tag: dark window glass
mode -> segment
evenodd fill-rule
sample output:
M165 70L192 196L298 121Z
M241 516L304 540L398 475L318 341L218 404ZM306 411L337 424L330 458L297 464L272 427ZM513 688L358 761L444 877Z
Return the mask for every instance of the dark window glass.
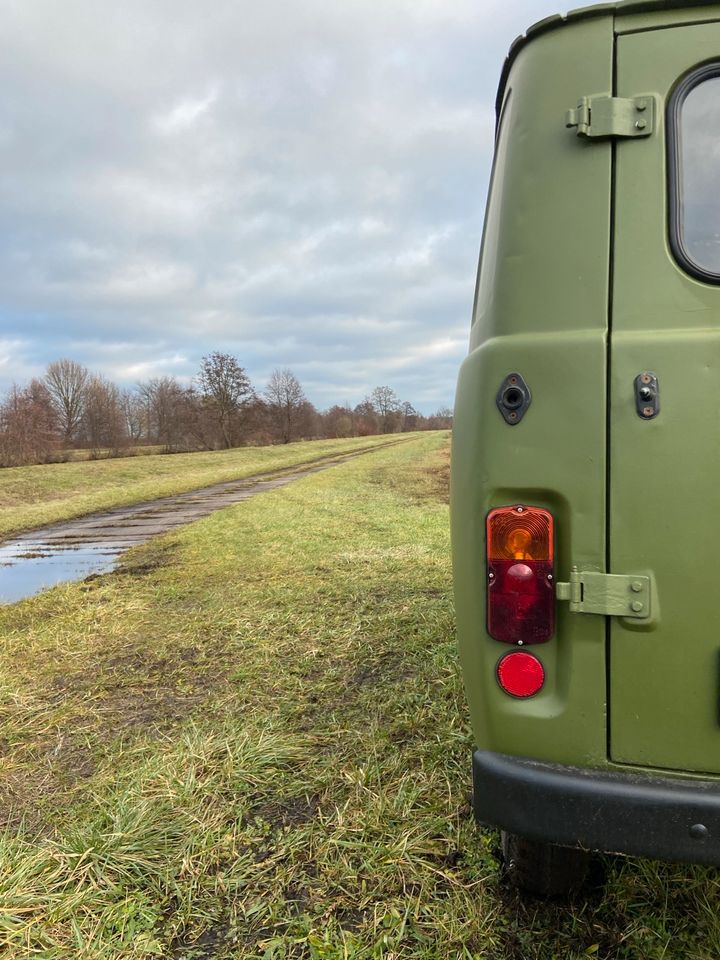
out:
M671 195L671 239L675 255L683 266L696 276L710 282L720 282L720 65L713 65L693 74L678 88L671 104L670 117L672 190Z

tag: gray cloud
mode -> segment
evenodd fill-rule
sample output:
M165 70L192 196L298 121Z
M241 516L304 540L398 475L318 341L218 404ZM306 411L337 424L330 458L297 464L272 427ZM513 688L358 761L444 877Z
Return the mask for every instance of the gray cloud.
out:
M4 229L0 247L0 387L38 372L54 357L69 355L126 383L165 372L189 378L203 353L217 348L234 352L259 384L275 366L292 366L315 402L354 401L382 381L426 410L451 402L456 371L465 350L492 142L494 89L507 46L530 22L549 12L545 1L441 0L250 2L182 0L130 0L120 5L87 0L3 0L3 30L0 39L0 144L4 171L0 193Z

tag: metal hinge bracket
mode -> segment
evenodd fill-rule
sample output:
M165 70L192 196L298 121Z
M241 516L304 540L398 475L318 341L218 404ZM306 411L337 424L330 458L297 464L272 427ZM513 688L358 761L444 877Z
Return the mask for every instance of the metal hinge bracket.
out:
M633 138L649 136L653 132L655 117L655 101L653 96L640 96L632 98L622 98L605 96L585 96L580 98L577 108L568 110L566 114L566 127L575 128L578 136L589 138L603 138L620 137Z
M570 583L556 583L556 595L558 600L568 600L571 612L645 619L651 616L651 589L650 578L645 576L608 574L591 571L579 571L573 567L570 576Z

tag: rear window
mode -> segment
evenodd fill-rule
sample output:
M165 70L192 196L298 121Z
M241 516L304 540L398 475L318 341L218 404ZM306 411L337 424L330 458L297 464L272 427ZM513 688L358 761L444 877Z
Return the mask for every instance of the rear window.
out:
M697 69L682 81L673 94L668 107L668 133L670 188L670 241L674 255L683 268L705 282L720 283L720 62Z

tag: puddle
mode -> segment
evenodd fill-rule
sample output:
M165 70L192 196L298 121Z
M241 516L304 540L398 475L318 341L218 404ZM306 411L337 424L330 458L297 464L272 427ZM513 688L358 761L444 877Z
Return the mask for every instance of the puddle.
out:
M62 582L81 579L91 575L112 570L118 557L132 544L126 541L105 541L101 543L68 546L38 542L31 543L15 541L0 547L0 603L12 603Z

